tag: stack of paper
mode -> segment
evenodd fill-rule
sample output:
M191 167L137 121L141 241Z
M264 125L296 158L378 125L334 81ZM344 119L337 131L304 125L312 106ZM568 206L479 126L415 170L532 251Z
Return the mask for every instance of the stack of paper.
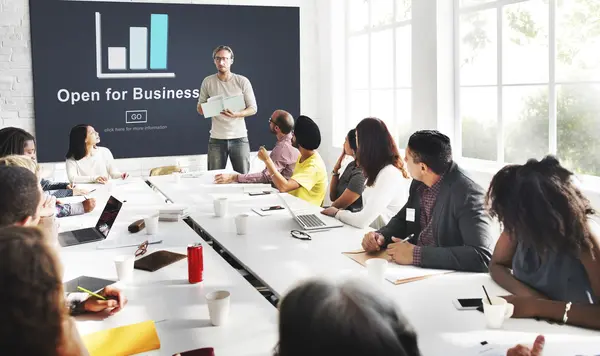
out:
M452 270L430 269L411 266L399 265L390 261L386 271L385 278L392 283L396 284L402 284L420 280L430 277L455 272ZM381 258L388 259L386 250L375 253L368 253L363 250L357 250L359 251L343 252L343 254L364 266L366 266L366 261L372 258Z
M288 209L272 210L268 210L264 211L260 209L262 208L252 208L252 211L256 213L257 215L262 216L269 216L277 214L278 214L286 215L290 213L286 211Z
M159 221L179 221L180 218L185 218L188 214L188 208L185 206L177 205L173 204L159 210Z
M430 277L455 272L451 270L430 269L412 266L403 265L399 265L395 263L390 263L386 271L385 278L389 281L395 284L401 284L421 280Z
M184 178L197 178L201 177L207 173L204 171L198 171L196 172L186 172L181 175L183 179Z
M220 115L222 111L228 109L233 112L241 111L246 108L246 104L243 95L240 95L228 97L224 97L221 95L209 98L207 102L202 104L201 105L203 112L204 117L212 117Z

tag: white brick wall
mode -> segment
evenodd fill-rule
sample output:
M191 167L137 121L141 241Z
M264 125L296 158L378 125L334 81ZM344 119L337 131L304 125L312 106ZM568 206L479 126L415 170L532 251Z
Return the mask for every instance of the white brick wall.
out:
M34 121L31 56L30 49L29 0L0 0L0 127L16 126L35 134ZM304 114L317 118L318 85L318 43L316 13L316 0L214 0L210 1L194 0L140 0L139 2L206 4L239 5L292 6L300 6L301 66L301 109ZM120 159L117 163L121 170L129 172L133 176L146 176L151 168L166 165L180 164L190 170L206 169L206 155L163 157L136 159ZM53 164L44 164L45 175L57 180L66 180L64 162ZM252 171L260 168L259 161L253 159Z

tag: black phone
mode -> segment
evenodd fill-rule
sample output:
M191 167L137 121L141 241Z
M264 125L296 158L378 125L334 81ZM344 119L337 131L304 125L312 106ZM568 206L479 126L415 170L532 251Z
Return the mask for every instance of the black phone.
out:
M250 197L251 196L255 196L268 195L272 193L269 191L263 191L261 192L252 192L248 193Z
M209 348L204 348L193 350L182 352L178 354L172 355L175 356L214 356L214 349L211 347L207 347Z
M278 205L279 206L274 206L261 208L261 211L270 211L277 210L281 210L285 209L283 207Z
M453 301L454 306L459 310L475 310L479 307L483 307L482 299L480 298L471 298L467 299L457 299Z

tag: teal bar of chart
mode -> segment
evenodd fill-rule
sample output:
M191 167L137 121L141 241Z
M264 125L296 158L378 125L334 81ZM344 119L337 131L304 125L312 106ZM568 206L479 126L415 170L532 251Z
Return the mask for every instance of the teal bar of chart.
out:
M158 70L163 69L167 69L167 53L168 31L168 14L151 14L150 33L150 69Z

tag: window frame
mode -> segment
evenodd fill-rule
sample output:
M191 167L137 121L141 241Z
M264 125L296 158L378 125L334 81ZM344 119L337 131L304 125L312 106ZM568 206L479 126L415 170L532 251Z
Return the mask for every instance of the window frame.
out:
M344 91L344 98L347 109L351 100L351 95L353 90L366 90L368 97L368 112L371 113L373 104L373 92L379 90L392 90L393 94L393 114L391 119L394 127L398 128L401 121L399 120L397 94L400 91L405 90L409 92L411 96L411 108L408 121L412 123L412 92L413 88L412 81L413 76L411 64L410 82L410 86L398 85L397 74L397 34L398 28L407 27L411 30L411 53L412 55L413 34L412 30L413 14L411 1L411 12L410 19L398 20L397 16L398 6L398 0L391 0L393 4L393 22L384 25L372 26L372 13L373 1L366 0L368 10L366 14L367 18L366 26L363 29L351 31L350 26L350 6L349 1L344 1L344 43L345 61L344 76L349 79L351 75L348 55L350 42L353 37L367 35L367 39L368 45L366 50L368 54L367 67L367 75L368 81L366 89L352 89L347 79ZM371 59L372 37L373 33L382 32L380 31L392 30L392 39L391 43L392 53L392 63L391 74L393 78L393 85L389 88L372 88L372 81ZM351 115L347 112L344 118L344 122L339 125L344 127L344 135L350 128L349 122ZM397 144L399 139L399 130L395 130L391 133ZM389 119L381 118L391 130ZM336 142L339 141L334 138L334 147L337 147Z
M547 82L533 82L514 84L505 84L503 76L503 40L504 34L503 21L503 8L508 5L523 3L536 0L496 0L474 5L460 6L460 0L453 0L454 22L453 44L454 74L454 125L455 129L453 145L460 161L471 167L483 167L483 170L496 170L511 162L505 162L504 155L504 127L503 108L504 100L503 89L511 87L542 86L548 88L548 97L549 113L548 122L549 126L548 137L548 153L557 155L558 139L558 106L557 87L564 85L599 85L600 81L589 80L575 81L560 81L556 79L557 45L556 31L557 25L557 0L548 0L548 41L549 69ZM496 35L497 75L496 84L490 85L461 85L460 60L460 19L461 15L475 12L496 9ZM496 88L497 96L497 112L496 161L467 157L463 156L463 145L461 107L461 88ZM578 174L584 181L600 186L600 176Z

